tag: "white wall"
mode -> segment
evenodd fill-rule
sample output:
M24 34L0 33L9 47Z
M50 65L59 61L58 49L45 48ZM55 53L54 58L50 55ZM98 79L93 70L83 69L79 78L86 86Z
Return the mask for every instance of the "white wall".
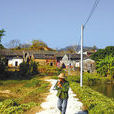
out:
M75 67L80 67L80 62L76 62Z
M15 63L17 62L18 63L17 66L19 66L23 61L23 59L11 59L9 60L8 61L8 65L10 65L14 67L15 67Z

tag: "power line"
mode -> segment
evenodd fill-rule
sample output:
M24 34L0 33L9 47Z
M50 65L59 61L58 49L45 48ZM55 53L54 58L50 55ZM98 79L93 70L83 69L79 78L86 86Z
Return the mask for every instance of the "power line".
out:
M89 21L93 14L100 1L101 0L95 0L95 1L89 15L87 19L86 20L85 24L84 25L84 29L85 27Z
M85 28L86 26L93 14L100 1L101 0L95 0L95 1L89 15L86 20L83 27ZM77 44L76 49L73 50L77 51L78 50L80 41L81 39L81 35L80 38L78 42L78 46ZM74 47L73 46L73 48L74 48Z

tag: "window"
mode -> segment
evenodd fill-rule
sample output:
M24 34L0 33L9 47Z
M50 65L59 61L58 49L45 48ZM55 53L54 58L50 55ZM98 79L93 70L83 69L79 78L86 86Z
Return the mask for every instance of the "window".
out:
M53 63L51 61L50 66L53 66Z

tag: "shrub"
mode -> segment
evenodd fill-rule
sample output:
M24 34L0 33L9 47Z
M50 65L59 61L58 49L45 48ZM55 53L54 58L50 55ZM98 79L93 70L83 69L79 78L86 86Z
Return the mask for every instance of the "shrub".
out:
M10 99L6 99L8 100L4 100L3 102L0 102L0 113L6 114L10 114L15 113L13 114L17 113L21 113L25 111L26 111L32 107L36 105L36 103L32 102L31 102L27 104L21 104L21 105L16 102L16 101Z
M0 56L0 72L1 76L0 74L0 79L5 78L5 74L4 76L5 73L6 67L6 61L5 57Z
M93 90L87 86L79 87L81 86L77 83L73 81L71 81L73 80L69 78L70 86L74 92L75 94L76 92L77 96L83 103L87 108L89 113L92 114L103 114L107 113L105 114L110 114L114 113L114 99L111 99L107 97L102 94L100 94L100 93Z
M21 63L20 66L20 72L21 74L26 76L31 75L38 73L38 64L35 62L31 61L30 63L26 62Z
M46 75L51 76L60 74L60 72L63 72L63 69L60 69L55 66L51 66L47 65L44 66L42 65L39 66L39 71L42 75Z
M93 74L88 73L84 73L83 76L83 84L91 86L90 85L100 84L99 83L102 84L100 83L104 83L112 80L108 77L103 77L99 75L96 73L91 73ZM68 79L74 82L80 83L80 76L78 75L74 76L68 76Z

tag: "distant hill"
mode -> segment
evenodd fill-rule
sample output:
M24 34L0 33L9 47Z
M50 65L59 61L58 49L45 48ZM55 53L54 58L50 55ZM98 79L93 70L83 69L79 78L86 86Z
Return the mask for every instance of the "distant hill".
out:
M78 45L74 45L72 46L68 46L64 48L59 49L58 51L70 51L71 50L76 52L80 51L81 47L80 45L76 46ZM84 51L88 51L96 49L97 50L99 49L95 46L91 47L87 46L84 46L83 49Z

